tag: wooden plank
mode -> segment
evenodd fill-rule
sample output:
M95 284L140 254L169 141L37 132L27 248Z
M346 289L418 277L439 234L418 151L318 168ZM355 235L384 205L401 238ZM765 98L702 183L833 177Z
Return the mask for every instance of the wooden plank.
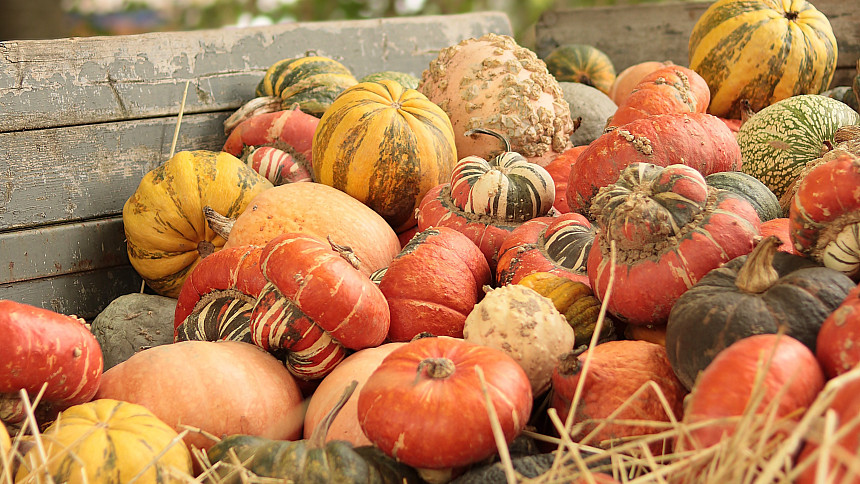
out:
M112 300L122 295L141 291L141 279L130 265L98 270L0 285L0 299L6 299L47 309L66 314L73 314L88 320L94 319Z
M669 60L680 65L689 65L688 42L695 23L712 2L695 2L631 5L550 10L542 15L535 27L536 49L539 56L544 57L554 48L560 45L580 43L593 45L608 55L619 72L626 67L643 61L654 60L658 61ZM813 4L828 17L837 40L838 51L837 71L830 86L849 85L856 73L856 64L860 56L860 9L856 0L813 0Z
M471 14L283 24L250 28L158 33L124 36L0 42L0 132L52 127L177 114L186 80L191 82L185 113L193 113L232 110L254 96L254 89L268 67L280 59L304 55L308 50L340 60L358 77L380 70L400 70L419 76L440 49L470 37L476 37L488 32L511 34L511 25L506 15L498 11Z
M0 133L0 232L60 222L76 221L119 214L126 200L134 193L143 175L168 159L176 122L174 116L139 120L6 133ZM176 150L197 149L220 150L224 143L223 122L227 113L210 113L183 116Z
M36 229L0 232L0 254L4 254L3 269L0 273L0 284L4 284L33 279L58 276L114 267L129 264L121 216L103 219L90 220L83 222L49 226Z

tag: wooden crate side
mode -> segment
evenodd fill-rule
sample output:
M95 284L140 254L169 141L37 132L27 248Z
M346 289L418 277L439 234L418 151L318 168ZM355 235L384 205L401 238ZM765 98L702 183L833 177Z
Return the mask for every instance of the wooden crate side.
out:
M695 24L711 2L689 2L550 10L543 14L535 27L536 49L539 56L544 57L555 47L565 44L590 44L608 54L618 72L631 65L648 60L662 61L669 60L680 65L689 65L688 42ZM828 17L837 40L838 51L837 71L830 86L850 85L856 73L856 65L860 55L860 11L855 0L813 0L813 5ZM847 7L854 2L855 8Z
M341 61L358 77L381 70L400 70L419 76L441 48L490 32L510 35L512 31L508 17L499 11L455 15L283 24L261 27L144 34L124 36L0 42L0 124L0 132L74 125L177 114L186 80L191 83L185 113L209 112L235 109L254 96L254 89L268 67L278 60L305 55L309 51Z
M176 124L176 117L155 118L7 133L0 133L0 232L61 222L78 221L119 214L126 200L134 193L143 175L168 159ZM224 143L223 122L227 113L183 115L176 150L202 149L219 151Z

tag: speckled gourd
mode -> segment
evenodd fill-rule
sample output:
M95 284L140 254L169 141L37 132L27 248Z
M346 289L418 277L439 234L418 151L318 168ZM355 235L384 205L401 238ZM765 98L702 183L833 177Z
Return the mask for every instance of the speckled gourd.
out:
M513 150L524 155L529 160L545 166L568 146L573 127L570 111L557 82L534 52L520 46L509 36L489 33L477 39L471 38L443 49L423 73L418 90L447 113L453 125L458 157L475 156L488 159L499 153L499 145L493 140L483 136L467 137L463 133L478 128L485 128L501 133L509 139Z

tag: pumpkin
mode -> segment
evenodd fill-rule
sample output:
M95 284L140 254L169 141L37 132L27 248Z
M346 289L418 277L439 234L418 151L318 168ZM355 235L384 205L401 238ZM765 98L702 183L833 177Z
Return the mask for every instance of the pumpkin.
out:
M752 205L762 222L783 216L783 210L778 199L769 188L756 178L741 171L725 171L708 174L705 178L708 185L717 188L729 191L745 199Z
M609 90L608 95L616 105L622 104L626 98L630 95L642 78L655 71L663 67L673 65L672 61L644 61L629 66L619 72Z
M616 72L611 60L606 54L592 45L582 44L564 44L553 49L544 59L548 71L560 82L574 82L584 84L599 89L604 95L608 93L616 77Z
M499 248L510 232L527 220L549 214L555 198L555 184L548 172L539 165L529 162L518 153L512 152L507 138L493 131L480 129L476 133L493 135L504 143L505 151L497 157L487 160L473 156L468 156L459 161L451 175L451 182L433 188L422 201L418 213L418 229L422 231L431 226L448 226L466 235L480 248L492 271L496 268Z
M709 365L719 352L734 342L755 334L776 333L781 326L786 333L815 351L816 336L824 320L843 300L855 284L844 274L818 265L811 259L777 251L780 241L772 235L762 240L749 255L742 255L711 271L677 299L669 314L666 339L669 358L678 377L688 388L692 387L697 375Z
M851 370L860 364L860 347L857 343L860 339L860 284L850 290L843 301L824 320L816 336L815 355L828 378L833 378Z
M359 83L364 82L372 82L384 80L392 80L397 82L407 89L417 89L420 79L409 73L398 71L392 71L380 71L371 73L359 79Z
M778 334L757 334L735 341L720 352L698 377L686 402L683 420L690 430L679 437L679 450L702 449L727 441L729 436L735 433L738 422L730 419L751 411L757 414L767 414L768 423L753 420L744 424L756 427L769 426L769 432L790 432L803 411L807 409L824 386L824 375L813 354L805 345L790 336ZM762 393L759 401L753 395L757 388Z
M337 402L343 389L352 381L358 382L355 391L334 418L326 434L326 441L338 440L351 442L356 447L371 444L361 429L357 415L357 403L359 393L372 373L391 352L407 343L404 342L389 342L376 347L359 350L349 355L330 373L323 378L309 399L304 421L303 434L305 439L309 439Z
M550 272L578 282L589 284L586 268L587 256L595 237L595 229L585 217L577 213L567 213L557 217L538 217L524 223L512 231L499 250L499 260L496 272L496 281L498 285L517 283L530 274L537 272Z
M616 128L635 120L645 118L651 115L675 113L706 113L710 99L710 93L707 83L695 71L681 66L670 65L661 68L643 77L623 103L619 104L615 113L606 124L607 128Z
M615 113L617 106L606 94L596 88L576 82L558 82L565 100L568 104L574 123L574 130L570 137L571 145L576 146L587 145L602 135L607 121Z
M491 290L472 310L466 318L463 334L466 341L503 351L523 368L531 385L531 393L537 397L549 388L552 371L561 355L573 349L575 337L573 329L555 307L553 302L528 286L513 284Z
M251 315L250 325L252 342L269 351L287 350L286 366L294 375L306 380L322 378L346 357L347 348L354 350L381 345L389 329L390 313L385 297L376 285L365 275L358 271L350 260L351 252L333 242L324 243L311 236L300 233L286 233L274 238L264 247L260 256L260 267L267 282L258 296Z
M839 149L808 172L799 182L789 210L789 227L791 240L799 253L812 258L826 267L842 272L856 281L860 280L860 193L856 192L860 180L860 150L856 153Z
M396 234L379 214L344 192L320 183L295 183L280 186L264 191L252 200L247 210L235 219L227 232L228 238L224 248L252 245L263 246L277 235L288 232L301 232L315 237L321 241L326 241L329 236L340 244L350 247L360 262L360 271L368 276L377 270L387 266L401 248Z
M535 272L524 277L517 283L533 289L541 295L550 299L557 311L563 315L574 331L574 348L584 345L588 345L595 331L601 304L587 284L548 272ZM613 324L611 318L605 318L603 324L599 341L612 337L614 333Z
M188 446L206 450L216 443L207 435L220 436L243 433L269 438L294 439L301 435L302 415L302 395L293 377L276 358L252 344L233 341L186 341L154 347L140 352L103 373L95 399L107 398L139 404L147 408L160 419L178 431L188 430L183 439Z
M418 90L449 115L455 135L457 157L476 156L487 160L499 153L499 146L487 138L462 136L466 132L481 128L493 130L507 137L513 149L531 161L544 166L569 146L570 135L574 128L569 109L558 84L535 53L518 45L512 37L490 33L477 38L470 38L443 49L424 71Z
M826 420L808 435L796 460L798 467L812 461L796 479L797 484L814 484L820 482L849 483L856 484L860 478L860 474L856 467L856 450L860 444L860 431L857 417L860 413L860 381L855 373L852 377L846 376L838 387L834 385L832 398L824 411Z
M666 423L681 417L683 413L683 401L686 391L673 373L663 346L641 340L621 340L602 343L590 348L584 352L576 351L563 355L552 374L552 393L550 405L556 410L562 421L569 420L579 431L570 437L577 442L607 448L623 443L627 438L658 433L662 430L655 422ZM671 453L671 442L661 440L650 443L651 451L658 455ZM576 389L581 384L582 388L580 399L575 402ZM590 360L587 374L582 372L586 357ZM652 381L660 390L659 395L655 388L648 385ZM617 422L602 422L610 417Z
M414 470L388 459L382 466L377 466L373 459L368 459L348 442L336 440L328 441L326 437L331 424L345 403L355 391L357 382L353 380L350 385L342 389L340 398L307 439L295 441L274 440L248 435L233 435L226 437L209 450L208 456L218 474L228 478L217 482L240 484L256 477L276 478L281 482L299 482L304 484L353 483L397 483L406 484L420 482Z
M319 123L318 118L294 108L289 110L282 110L253 116L237 125L230 133L221 150L243 159L252 169L265 177L274 185L303 180L310 177L312 169L312 143L314 133Z
M741 153L735 138L726 125L714 116L701 113L674 113L656 115L630 122L622 127L609 131L593 142L579 156L571 168L567 193L567 203L571 210L586 215L592 198L600 188L613 183L618 179L623 169L633 163L648 163L665 167L674 164L684 164L695 168L703 175L724 171L737 170L741 168Z
M228 340L251 342L250 319L254 305L266 282L260 268L260 256L262 248L258 246L244 246L224 249L206 258L197 265L186 280L179 295L174 314L174 341L197 340L209 341Z
M860 124L860 114L843 103L821 95L810 94L794 96L775 103L757 112L744 123L738 131L737 140L743 158L742 171L759 179L780 199L789 186L800 174L807 163L822 156L828 144L832 147L837 129L843 126Z
M289 109L297 105L304 112L320 118L335 99L346 89L356 84L357 81L349 69L341 63L333 59L321 56L311 55L305 57L285 59L276 62L269 67L256 89L255 94L261 97L265 96L280 97L283 109Z
M559 155L545 167L547 171L551 176L555 184L555 199L553 203L553 208L558 212L562 214L570 212L571 210L567 202L567 189L571 170L578 157L587 147L586 145L569 148Z
M20 390L25 390L30 398L35 398L45 385L38 411L43 420L53 420L57 412L71 406L87 402L94 396L99 386L103 367L103 356L99 343L83 319L9 300L0 300L0 332L4 335L0 350L0 414L0 425L25 421L27 415L19 394Z
M478 247L465 235L449 227L440 226L425 229L412 238L390 264L379 284L379 289L385 297L391 314L390 324L387 337L392 341L408 341L420 333L458 337L463 337L463 327L467 316L475 305L484 296L483 287L492 283L492 278L488 262Z
M360 83L344 91L331 106L321 120L313 139L314 178L317 182L332 186L347 193L376 211L398 232L416 225L415 210L428 190L448 180L457 159L452 125L445 112L416 90L406 88L391 79L382 81Z
M807 1L775 2L768 0L717 0L696 21L689 39L689 66L704 78L711 90L710 113L720 117L739 118L741 110L739 100L748 100L754 112L783 99L800 94L817 94L827 89L835 73L837 54L837 43L827 17Z
M176 431L143 406L111 399L99 399L88 403L78 404L63 411L57 421L41 434L42 446L31 448L24 456L16 477L16 482L25 482L28 476L36 477L43 471L37 468L42 465L52 481L74 484L104 482L128 482L173 483L192 478L192 464L190 452Z
M790 220L785 217L779 217L763 222L760 227L760 233L763 238L772 235L776 236L781 242L777 250L796 255L801 255L795 248L791 240L790 233Z
M414 340L391 352L369 378L359 394L358 405L359 422L367 437L386 454L407 465L418 468L441 469L466 466L494 454L497 450L490 418L497 418L504 440L509 443L524 429L532 408L532 395L529 380L519 364L500 350L449 337L429 337ZM489 415L490 408L496 417Z
M122 215L129 259L133 267L153 290L162 296L177 297L185 279L199 261L223 247L225 241L207 225L203 212L203 206L209 206L226 217L238 217L255 196L272 187L271 183L235 157L227 153L199 150L179 152L166 162L147 173L132 196L124 204Z
M752 206L745 200L727 191L709 187L700 172L688 166L678 164L664 167L638 162L625 168L616 182L601 189L592 201L591 210L598 230L586 262L587 273L595 294L603 301L612 286L612 295L607 302L607 311L621 321L630 324L664 325L677 299L711 270L736 257L750 252L758 235L760 222ZM617 256L611 255L614 245Z

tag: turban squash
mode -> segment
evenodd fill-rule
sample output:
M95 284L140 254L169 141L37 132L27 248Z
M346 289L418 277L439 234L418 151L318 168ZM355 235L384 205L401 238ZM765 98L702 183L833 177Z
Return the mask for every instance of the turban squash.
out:
M163 296L177 297L187 276L202 258L220 249L226 242L208 226L202 207L209 205L220 214L234 218L241 214L252 199L261 192L272 187L271 183L233 155L202 150L180 152L166 162L147 173L143 178L134 194L128 199L123 208L123 220L130 263L152 289Z

